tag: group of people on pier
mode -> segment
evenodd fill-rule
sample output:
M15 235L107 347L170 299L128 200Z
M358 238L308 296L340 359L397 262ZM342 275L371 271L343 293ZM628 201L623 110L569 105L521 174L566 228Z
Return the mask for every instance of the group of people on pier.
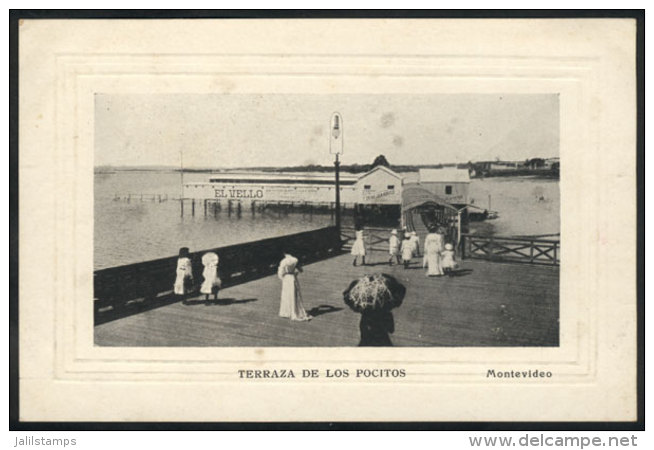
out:
M217 254L213 252L207 252L202 256L203 272L203 282L200 288L200 293L205 295L207 301L212 293L216 301L218 297L218 292L221 286L221 280L218 275L218 268L219 258ZM182 247L179 252L176 271L176 277L173 289L175 295L185 296L192 291L194 282L192 266L188 247ZM188 302L185 297L184 303Z
M446 242L444 228L439 226L431 226L425 239L423 257L423 268L427 269L426 276L434 276L451 275L458 266L456 261L453 243ZM392 229L389 241L389 255L388 264L393 265L394 261L408 269L413 258L421 256L420 247L420 240L415 231L409 232L404 228L402 240L398 236L398 230ZM355 239L350 252L354 257L352 265L356 266L359 259L361 260L361 265L366 265L366 258L367 252L363 228L358 227L355 232Z
M296 321L307 321L313 318L305 309L297 276L302 270L299 265L299 259L285 252L278 266L277 275L281 282L281 290L279 316ZM445 233L443 227L431 227L425 239L423 251L423 268L427 269L426 276L439 276L449 274L457 267L452 244L445 242ZM399 238L397 230L393 229L389 238L389 255L388 264L392 265L396 262L408 268L413 258L421 256L420 247L420 240L415 231L402 230L402 239ZM183 297L183 303L188 304L188 296L193 290L194 282L191 258L187 246L180 249L176 270L176 277L173 288L175 294ZM204 268L202 273L203 279L199 292L205 295L207 301L212 294L217 301L218 292L222 284L218 274L219 256L213 252L206 252L201 259ZM366 265L366 251L364 231L358 227L351 253L354 257L353 265L357 266L357 260L361 258L361 264Z
M295 321L304 321L312 319L304 308L300 288L296 275L302 271L298 264L298 259L286 252L278 267L277 275L282 282L281 297L279 315ZM188 297L194 290L194 281L192 264L188 247L182 247L179 252L176 269L176 277L173 288L174 294L182 297L184 305L189 303ZM210 296L214 294L214 299L218 301L218 292L222 284L218 274L219 256L213 252L207 252L202 256L203 272L203 281L198 292L205 295L205 299L209 300Z

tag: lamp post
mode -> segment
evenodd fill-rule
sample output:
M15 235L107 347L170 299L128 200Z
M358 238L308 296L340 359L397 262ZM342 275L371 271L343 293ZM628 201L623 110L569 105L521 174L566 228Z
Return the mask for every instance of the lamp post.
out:
M334 165L335 169L335 224L340 234L341 224L340 193L340 182L339 178L340 166L339 155L343 153L343 123L342 118L338 112L336 112L332 115L331 122L330 145L330 153L335 155Z

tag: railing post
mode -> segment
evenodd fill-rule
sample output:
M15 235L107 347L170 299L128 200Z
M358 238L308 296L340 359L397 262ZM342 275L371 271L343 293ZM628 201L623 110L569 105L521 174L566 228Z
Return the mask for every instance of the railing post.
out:
M558 243L554 243L553 248L553 265L558 265L557 255L557 251Z
M534 259L534 241L532 240L530 240L530 263L533 263Z

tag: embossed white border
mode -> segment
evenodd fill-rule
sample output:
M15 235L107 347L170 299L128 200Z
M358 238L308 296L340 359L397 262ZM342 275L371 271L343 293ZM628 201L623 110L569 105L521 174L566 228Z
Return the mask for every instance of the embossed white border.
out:
M351 391L368 395L402 391L416 402L426 392L449 399L457 392L476 391L482 400L471 416L462 415L470 406L455 406L450 400L442 411L429 408L403 416L385 410L368 420L502 420L507 417L529 419L530 410L514 417L514 407L500 412L489 406L501 400L495 397L506 389L517 394L516 402L567 391L579 394L604 382L605 361L598 362L608 351L603 334L613 332L610 313L598 287L603 282L599 241L606 238L602 200L592 189L598 189L608 168L597 155L607 151L612 129L606 122L608 113L596 110L607 101L597 97L611 84L612 56L602 45L587 54L572 46L569 54L534 54L530 52L443 53L443 46L429 53L410 51L381 54L361 52L340 44L340 52L211 52L196 53L111 51L112 44L85 52L83 43L78 51L53 51L47 67L54 75L54 89L45 91L52 103L54 125L50 139L40 139L48 144L55 216L46 218L53 223L53 301L49 303L51 339L36 339L50 349L39 349L50 381L61 386L91 387L108 385L129 391L140 387L146 390L171 383L182 391L206 389L223 393L256 389L271 395L271 390L329 392ZM384 349L190 348L102 348L92 346L92 222L93 94L98 93L318 93L489 93L560 93L561 117L562 198L561 345L557 348L402 348ZM289 382L268 380L245 383L236 377L236 369L260 367L264 364L269 368L398 367L407 368L408 376L401 380L350 380L338 383L324 379ZM542 368L553 371L555 379L546 383L531 380L518 384L482 378L488 368L499 370ZM21 366L29 369L20 381L32 387L34 361L24 352L33 334L34 315L21 315ZM334 420L334 405L324 410L295 411L295 420ZM21 109L21 136L36 133L24 122ZM98 417L112 417L118 412L91 410ZM595 411L581 411L574 420L594 417ZM538 23L534 30L553 33L549 24ZM92 35L115 26L103 23L98 30L85 29ZM246 409L254 420L274 420ZM545 420L542 410L531 420ZM220 416L222 420L247 420L242 418ZM161 412L175 418L175 413L164 408ZM183 23L176 23L173 30L184 30ZM586 169L581 183L578 167ZM347 412L340 420L355 420ZM28 96L38 110L39 100ZM29 207L21 200L21 214ZM505 22L503 30L510 31L514 28ZM35 416L46 413L30 408ZM610 417L616 410L601 412ZM286 37L288 31L274 31Z

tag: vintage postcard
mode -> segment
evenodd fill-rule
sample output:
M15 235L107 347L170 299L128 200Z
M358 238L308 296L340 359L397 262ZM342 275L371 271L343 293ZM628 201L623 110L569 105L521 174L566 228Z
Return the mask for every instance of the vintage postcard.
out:
M636 23L635 19L391 20L75 20L22 20L19 27L20 99L20 419L24 421L163 421L230 422L581 421L628 422L637 420L636 173Z

